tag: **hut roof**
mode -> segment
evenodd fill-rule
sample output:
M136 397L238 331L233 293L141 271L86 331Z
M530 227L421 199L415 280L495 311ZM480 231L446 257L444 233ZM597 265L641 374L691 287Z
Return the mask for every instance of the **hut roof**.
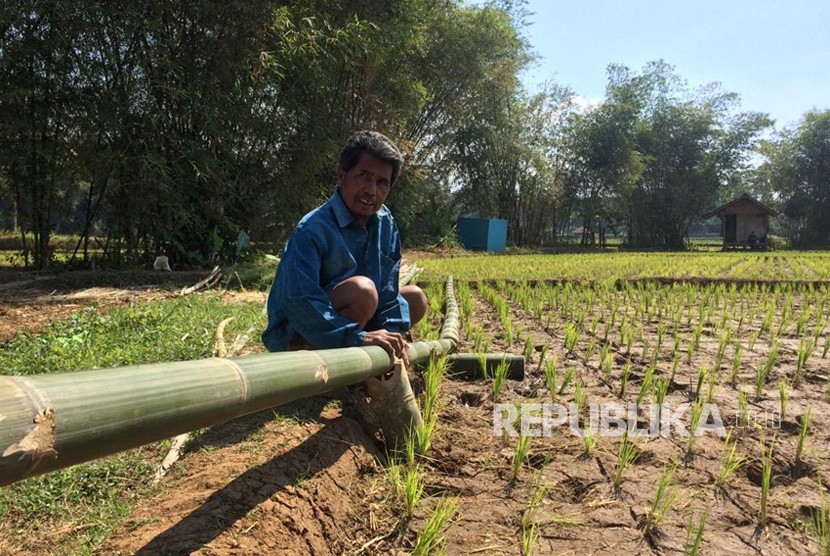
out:
M773 216L778 216L779 212L771 208L749 196L746 192L740 196L725 204L701 216L704 219L706 219L726 213L730 213L729 209L739 204L747 203L747 202L758 207L761 211Z

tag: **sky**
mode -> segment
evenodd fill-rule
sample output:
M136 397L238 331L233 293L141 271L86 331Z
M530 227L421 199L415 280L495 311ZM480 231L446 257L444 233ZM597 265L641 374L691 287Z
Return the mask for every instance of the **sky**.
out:
M524 33L540 60L522 75L523 84L531 91L537 90L538 84L550 79L567 86L588 102L596 102L604 97L607 64L621 63L638 72L650 61L661 59L674 66L678 75L694 88L713 82L720 82L725 91L738 93L741 97L740 110L768 113L776 121L776 129L794 125L809 109L830 110L830 0L529 0L526 7L532 14Z

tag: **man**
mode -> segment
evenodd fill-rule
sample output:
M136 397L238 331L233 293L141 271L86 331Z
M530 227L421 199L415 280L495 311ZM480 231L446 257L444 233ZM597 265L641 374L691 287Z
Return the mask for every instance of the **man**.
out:
M398 287L401 252L400 236L391 214L383 203L400 172L404 159L396 146L384 135L371 131L361 131L349 138L341 153L336 171L337 189L327 202L304 216L294 230L286 246L270 292L267 304L269 323L261 339L270 351L335 348L365 345L378 345L394 356L407 360L405 332L425 315L428 306L425 294L416 286Z

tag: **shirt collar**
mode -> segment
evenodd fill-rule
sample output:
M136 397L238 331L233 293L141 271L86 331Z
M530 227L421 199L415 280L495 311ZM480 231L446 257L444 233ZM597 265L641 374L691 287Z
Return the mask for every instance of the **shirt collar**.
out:
M329 201L335 214L335 217L340 228L345 228L354 222L355 220L339 193L339 190L335 190ZM387 214L389 211L385 205L382 205L378 212L369 219L370 224L371 223L377 222L379 216Z

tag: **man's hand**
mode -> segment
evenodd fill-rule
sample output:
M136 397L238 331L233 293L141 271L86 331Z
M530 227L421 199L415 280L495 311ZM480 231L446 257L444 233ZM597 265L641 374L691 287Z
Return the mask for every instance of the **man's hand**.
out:
M394 333L382 329L374 331L367 332L364 340L363 345L376 345L381 347L386 350L393 359L397 357L403 360L407 365L409 364L407 347L407 343L403 335L399 333Z

